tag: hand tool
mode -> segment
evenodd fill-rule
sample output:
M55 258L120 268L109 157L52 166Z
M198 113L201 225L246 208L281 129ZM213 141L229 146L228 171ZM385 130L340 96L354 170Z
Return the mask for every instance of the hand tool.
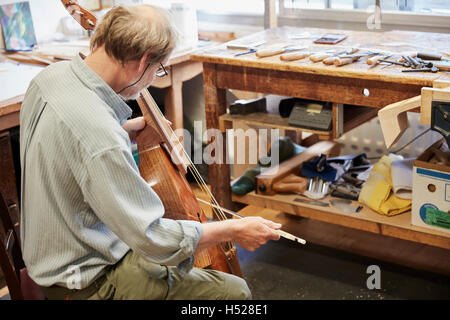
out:
M352 54L358 51L360 49L353 47L339 52L327 51L323 52L319 52L310 56L310 60L313 62L318 62L322 61L327 58L331 57L335 57L344 54ZM332 64L334 61L330 63L330 61L333 59L330 59L326 62Z
M362 57L367 56L378 55L378 52L375 52L370 51L360 54L348 55L337 57L334 61L334 65L337 66L341 66L352 63L358 60Z
M234 56L240 56L248 54L255 53L256 51L256 49L252 48L251 48L247 51L235 54Z
M294 200L295 202L299 202L308 204L313 205L325 207L329 207L329 204L325 202L311 200L307 200L299 198L295 198Z
M409 63L403 62L394 61L382 59L378 61L380 62L384 62L392 64L399 65L406 67L409 67L410 66Z
M227 45L227 49L247 49L247 51L238 53L233 56L239 56L249 54L256 52L256 47L260 46L267 42L268 41L258 41L246 45L242 44L243 45L237 44L231 44Z
M351 205L352 203L352 201L347 199L331 199L330 201L331 205L332 205L337 208L346 213L355 213L356 211L356 209Z
M263 44L264 44L268 41L263 40L259 40L261 41L257 41L247 44L236 44L230 43L227 45L227 49L239 49L243 50L255 48L262 45Z
M367 59L366 63L369 65L374 65L378 64L379 61L385 59L389 58L392 55L377 55L373 57Z
M422 59L425 60L450 60L438 54L426 53L417 53L417 57Z
M285 61L291 61L300 60L305 58L312 54L311 53L311 52L302 51L304 52L299 51L301 52L292 52L284 54L283 53L280 57L280 60Z
M275 230L280 236L298 243L305 244L307 244L305 240L295 236L282 230L277 229L279 230ZM208 202L204 200L197 197L198 201L213 207L218 208L227 213L238 218L243 218L245 217L235 212Z
M434 66L430 68L413 69L405 69L401 71L403 72L430 72L435 73L440 70L436 67Z
M256 56L260 58L268 57L276 55L283 53L298 51L300 51L306 49L306 47L278 47L276 48L269 48L261 49L256 51Z
M381 60L386 59L392 56L392 54L390 55L378 55L374 57L368 58L366 62L366 63L371 66L367 69L371 69L374 68L380 64ZM380 69L382 69L394 65L392 64L386 64L385 66Z
M435 62L434 65L436 67L441 71L450 71L450 60L445 60L447 61L443 61Z
M412 67L412 68L416 69L420 69L423 68L423 65L414 58L411 56L406 56L406 58Z
M400 59L400 62L404 62L404 63L408 64L407 67L412 67L412 65L408 58L407 57L402 55L401 58L403 59Z

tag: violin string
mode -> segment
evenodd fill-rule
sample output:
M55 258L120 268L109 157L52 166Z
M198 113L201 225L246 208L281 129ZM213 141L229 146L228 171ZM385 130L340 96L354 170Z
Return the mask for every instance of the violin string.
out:
M213 203L217 206L216 208L212 207L212 210L217 214L219 218L223 220L227 219L226 215L221 209L217 209L221 207L216 199L212 193L207 186L205 181L192 161L181 143L173 130L169 125L168 127L172 136L172 141L178 145L185 156L189 164L188 168L193 175L197 183L203 192L205 192L210 198ZM151 103L155 106L157 111L161 117L165 119L165 118L161 111L154 100L150 93L146 92Z
M214 196L208 188L206 183L196 167L195 166L181 143L173 130L170 126L166 126L170 129L169 133L172 135L171 139L183 152L189 164L188 169L192 174L197 184L203 192L207 194L210 198L214 205L209 204L213 212L219 220L226 220L228 219L226 215L221 208L220 204L217 201ZM161 111L151 96L147 91L149 100L153 104L160 116L164 119L165 118ZM230 250L234 248L234 243L230 242L226 242L225 244L227 248L226 250Z

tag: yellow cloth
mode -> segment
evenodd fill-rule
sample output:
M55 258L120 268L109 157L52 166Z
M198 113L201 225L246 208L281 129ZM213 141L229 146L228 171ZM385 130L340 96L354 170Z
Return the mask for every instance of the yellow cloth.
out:
M372 209L378 212L378 213L390 216L402 213L411 209L411 199L402 199L394 195L392 189L391 164L393 159L388 156L383 156L374 166L367 181L364 185L359 196L359 202L366 204Z

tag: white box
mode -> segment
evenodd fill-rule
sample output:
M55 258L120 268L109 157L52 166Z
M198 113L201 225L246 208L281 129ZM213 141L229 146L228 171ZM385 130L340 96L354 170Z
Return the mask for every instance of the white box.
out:
M426 150L415 160L413 170L412 210L412 224L416 226L424 227L443 232L450 233L450 166L446 166L437 164L429 163L430 159L434 153L433 148L439 149L444 142L443 138Z

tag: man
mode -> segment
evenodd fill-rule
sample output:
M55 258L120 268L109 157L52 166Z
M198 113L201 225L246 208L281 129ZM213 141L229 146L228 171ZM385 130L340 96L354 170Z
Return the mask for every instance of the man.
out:
M91 40L91 54L85 58L77 56L70 62L57 63L46 68L30 83L21 110L22 214L21 221L22 247L25 262L31 278L40 285L49 299L249 299L251 295L245 281L238 277L217 271L193 268L193 252L226 241L234 241L247 250L253 250L269 240L279 240L276 230L282 226L258 217L202 224L195 221L177 221L163 218L164 208L158 196L140 176L131 152L130 137L145 126L143 119L125 120L131 116L131 110L123 100L136 98L141 90L149 86L156 75L162 76L165 71L163 66L175 46L175 33L166 12L156 7L142 6L118 7L109 11L99 23Z

